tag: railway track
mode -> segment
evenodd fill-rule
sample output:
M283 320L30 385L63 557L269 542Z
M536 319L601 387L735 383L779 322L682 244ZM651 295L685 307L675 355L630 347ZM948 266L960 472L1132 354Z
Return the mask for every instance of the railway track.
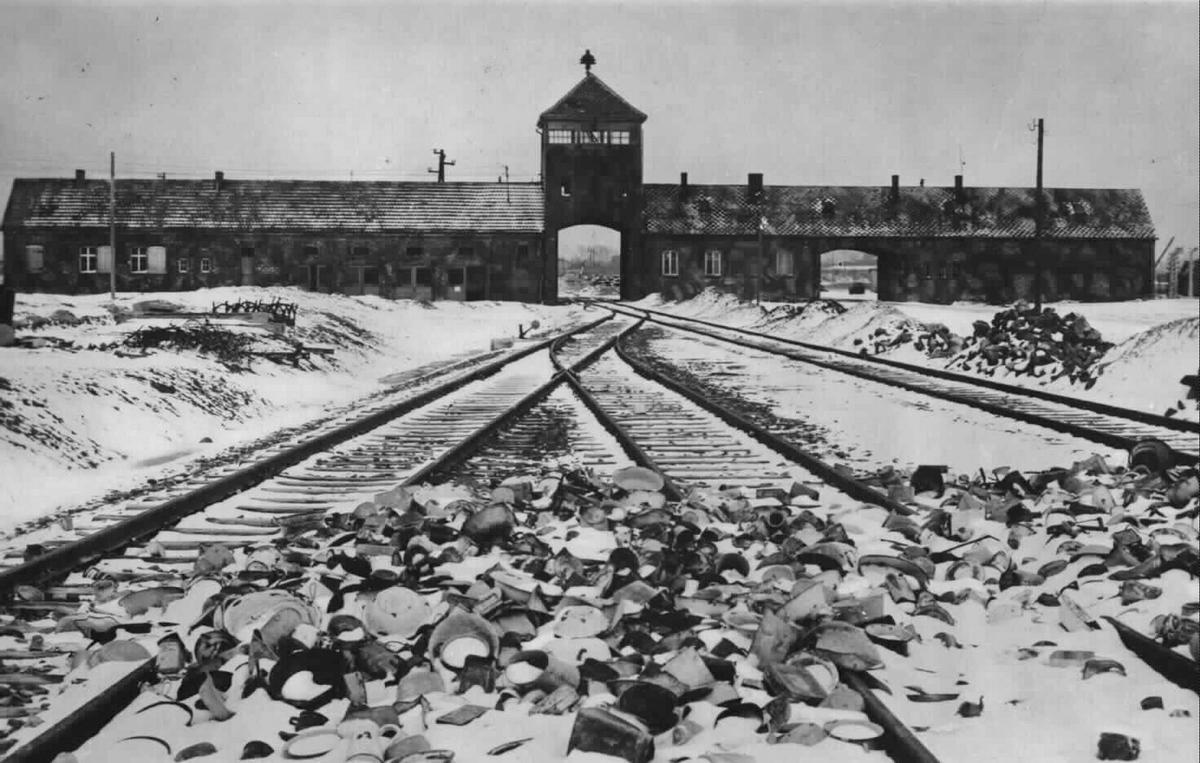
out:
M979 409L999 416L1045 427L1115 448L1128 450L1145 437L1158 439L1170 446L1178 463L1189 464L1200 460L1200 424L1012 385L872 356L867 356L692 318L683 318L660 311L625 305L607 305L611 308L630 315L642 316L664 327L788 358L800 362Z
M497 472L527 470L557 455L572 452L605 469L630 460L662 473L668 498L682 500L694 488L738 487L749 490L793 481L831 489L894 514L911 514L913 510L806 453L802 444L786 440L662 376L624 351L620 340L639 325L626 317L595 322L454 381L417 394L410 401L381 405L310 440L280 448L259 463L243 467L151 506L140 503L77 518L77 530L86 536L57 544L45 541L46 553L0 571L0 589L11 603L8 612L27 622L33 613L66 612L88 602L93 576L157 576L157 580L178 581L187 575L202 545L212 543L250 549L281 538L287 527L300 527L397 485L454 480L485 486ZM99 693L79 697L77 710L49 715L39 734L25 734L7 760L40 762L92 736L137 697L139 685L155 676L154 660L132 665ZM876 684L851 671L841 678L863 698L866 714L886 732L879 743L891 760L933 763L937 759L893 711ZM47 674L64 672L65 654L44 658ZM42 601L30 601L23 586L41 586Z

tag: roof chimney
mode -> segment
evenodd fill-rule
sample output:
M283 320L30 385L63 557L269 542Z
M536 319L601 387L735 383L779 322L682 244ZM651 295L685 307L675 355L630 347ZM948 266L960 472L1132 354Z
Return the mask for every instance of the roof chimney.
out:
M82 186L85 182L86 175L85 170L81 169L75 169L75 184L78 186Z
M963 182L963 175L955 175L955 202L960 204L964 201Z
M748 173L748 190L750 198L755 201L761 198L763 190L763 173Z
M891 177L891 193L890 198L892 204L897 204L899 201L899 182L900 176L894 173Z
M219 193L222 189L224 180L224 175L223 171L216 171L214 177L214 190Z
M680 194L681 198L687 198L689 190L688 172L680 172Z

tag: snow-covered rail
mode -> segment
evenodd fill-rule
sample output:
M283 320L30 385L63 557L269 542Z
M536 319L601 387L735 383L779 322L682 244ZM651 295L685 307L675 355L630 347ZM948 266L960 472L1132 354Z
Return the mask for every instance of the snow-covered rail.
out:
M179 583L202 562L207 548L282 549L291 535L321 521L328 510L348 507L398 485L414 485L462 467L480 450L496 449L502 437L539 409L561 383L564 375L550 362L550 353L566 338L575 337L569 369L608 348L629 321L611 321L611 315L534 345L396 404L373 406L359 417L298 444L278 448L256 464L212 477L157 504L134 503L76 515L53 535L38 538L37 545L4 552L22 562L0 570L0 614L10 626L1 638L7 659L22 659L29 670L10 680L35 687L61 680L71 667L72 651L22 645L63 629L36 623L49 617L81 622L80 632L112 636L111 616L91 613L99 580ZM139 684L154 675L155 660L114 662L109 681L92 681L63 693L53 706L39 708L40 734L28 725L9 738L17 743L6 761L45 761L87 739L137 696ZM600 452L606 444L582 431L561 444L561 449ZM130 632L155 633L155 624L146 621ZM610 448L609 460L622 458Z
M902 516L911 513L911 509L817 459L795 443L784 441L763 428L665 378L622 351L619 337L612 353L600 355L568 379L593 411L641 463L660 472L667 484L666 494L678 500L687 488L768 487L790 479L801 490L821 485L827 494L830 486L852 499L864 500ZM937 763L937 759L874 690L881 685L844 670L841 680L861 696L866 714L884 730L878 745L893 761L911 763ZM786 513L769 513L764 522L787 523Z
M1153 438L1165 443L1174 451L1176 459L1186 464L1200 459L1200 424L1115 406L943 371L772 336L762 333L629 305L608 305L613 309L632 315L645 315L649 320L669 328L772 354L868 380L973 407L1000 416L1042 426L1116 448L1129 449L1142 439Z

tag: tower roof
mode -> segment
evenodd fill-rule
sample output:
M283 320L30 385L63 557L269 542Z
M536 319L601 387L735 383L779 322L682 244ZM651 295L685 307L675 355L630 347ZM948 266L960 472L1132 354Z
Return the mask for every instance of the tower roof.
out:
M644 122L648 116L634 107L596 76L590 72L556 103L540 115L539 125L549 119L581 119L592 118Z

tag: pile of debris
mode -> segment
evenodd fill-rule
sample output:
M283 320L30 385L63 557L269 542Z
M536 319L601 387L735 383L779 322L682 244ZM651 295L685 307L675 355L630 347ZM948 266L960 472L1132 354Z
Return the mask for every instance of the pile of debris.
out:
M919 352L930 358L950 358L962 351L964 346L964 339L942 324L919 324L915 328L908 324L877 326L866 338L854 338L853 343L860 354L880 355L910 344Z
M193 350L213 357L227 366L236 366L252 357L262 357L278 362L285 362L295 365L308 357L308 351L299 343L277 335L267 338L244 332L232 330L203 319L193 319L186 322L143 326L128 334L120 345L127 349L146 350L160 348L176 350Z
M1095 383L1098 363L1113 344L1105 341L1083 316L1072 312L1062 317L1052 308L1039 309L1023 302L1018 302L1011 308L996 314L990 324L984 321L975 321L973 336L968 338L962 348L947 364L948 368L965 370L987 376L1004 375L1029 376L1053 381L1062 378L1089 388Z
M1132 468L1112 468L1098 457L1035 476L1009 472L953 477L934 467L877 476L880 485L913 506L912 516L830 500L804 486L694 491L679 503L667 500L659 474L633 466L604 481L586 469L550 463L541 474L513 476L475 497L455 487L395 487L351 508L280 516L284 538L257 545L205 544L191 554L151 542L145 575L115 567L92 582L91 602L77 608L44 601L58 624L15 621L0 637L0 648L20 650L13 637L63 646L80 634L93 641L76 656L62 686L82 681L102 662L156 659L158 682L96 738L60 762L141 759L142 753L168 759L482 760L518 749L530 760L560 759L572 750L609 754L633 763L667 759L747 762L794 759L816 745L823 760L858 760L886 734L863 700L877 688L918 733L959 753L940 757L959 760L998 735L987 719L1021 703L1026 720L1073 702L1097 720L1091 726L1050 730L1104 759L1130 759L1194 735L1195 697L1164 683L1097 630L1109 614L1171 647L1200 648L1193 576L1198 570L1195 472L1164 472L1161 453L1149 447ZM154 654L124 633L144 630L163 623ZM42 593L27 589L26 612L36 612ZM1002 666L1002 670L969 670L965 664Z
M279 298L272 300L249 300L229 301L213 304L211 311L213 315L238 315L262 313L269 316L269 321L294 326L299 306L294 302L285 301Z

